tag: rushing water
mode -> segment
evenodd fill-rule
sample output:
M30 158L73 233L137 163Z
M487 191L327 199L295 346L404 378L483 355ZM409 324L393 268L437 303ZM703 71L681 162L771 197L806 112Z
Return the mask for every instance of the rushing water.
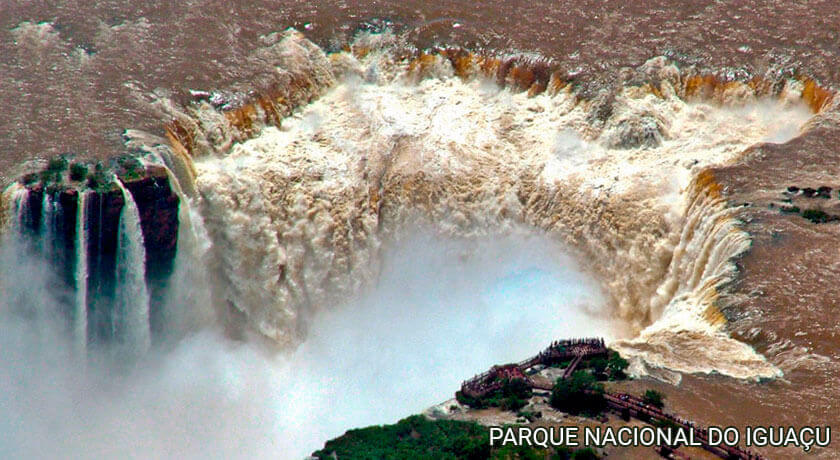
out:
M320 215L311 223L291 225L283 235L297 242L267 258L253 255L272 247L273 239L244 240L236 229L263 237L277 236L273 196L244 199L290 170L308 181L320 173L309 165L298 170L271 157L270 144L291 141L291 154L306 158L323 144L344 153L369 140L382 140L391 152L418 150L430 156L471 147L441 134L468 125L475 140L508 147L518 141L496 135L493 124L530 139L554 155L541 175L565 179L570 172L595 175L584 186L606 190L591 203L616 197L653 177L655 216L640 209L625 211L653 224L638 231L653 243L621 249L622 235L594 239L610 250L590 259L592 271L627 292L621 312L637 312L636 327L663 318L627 348L654 364L747 377L785 372L784 380L758 387L716 377L688 376L668 402L708 423L821 423L835 419L836 381L840 373L833 300L837 274L833 226L824 224L819 231L777 218L776 195L790 185L834 185L837 123L829 113L808 124L815 128L794 142L806 117L790 106L752 105L747 112L718 112L705 108L651 107L663 119L673 122L670 140L650 158L630 150L625 159L571 129L555 129L581 113L554 111L526 98L495 91L491 85L423 87L424 95L398 85L385 89L370 84L384 75L373 71L326 98L346 111L322 109L318 103L284 125L291 129L251 141L228 157L199 160L199 184L208 200L202 201L185 182L180 218L182 225L170 304L197 308L184 316L211 316L215 302L235 299L239 305L268 305L277 300L277 272L307 275L287 282L300 293L318 293L319 282L349 266L360 267L378 259L379 240L370 242L372 258L361 257L367 222L349 221L348 240L335 240L358 258L343 260L325 252L323 201L336 163L326 162L324 189L312 189L312 201L284 202L283 212ZM100 159L123 147L123 130L131 126L162 134L161 123L170 118L169 100L186 101L189 89L245 91L267 85L276 77L276 56L266 51L284 28L294 25L326 50L341 49L358 29L376 30L389 22L401 40L419 45L452 44L508 54L522 52L554 60L590 98L613 91L627 70L659 55L726 76L764 75L774 79L803 72L835 87L840 81L836 26L840 11L832 1L771 3L753 1L689 5L660 1L633 4L593 1L561 2L488 1L479 4L448 0L425 4L390 1L252 2L195 1L189 4L149 2L86 2L70 0L56 4L11 1L0 4L0 96L14 104L0 113L5 152L0 159L0 180L4 185L24 170L23 163L69 150ZM107 432L119 438L115 452L136 452L140 439L160 439L160 456L167 445L214 444L188 428L210 421L213 407L193 412L181 407L182 421L153 430L154 415L185 401L223 400L223 414L211 424L217 440L236 441L236 423L249 418L272 421L283 405L244 391L250 374L269 375L255 387L274 397L277 375L263 366L265 357L248 346L244 366L229 366L230 343L215 335L184 344L167 369L104 392L142 394L126 405L82 385L76 394L36 378L37 370L73 360L42 347L22 348L25 325L3 322L6 375L2 374L3 403L23 414L42 412L66 422L73 399L100 405L83 413L91 418L54 445L105 457L110 451L92 432ZM25 242L4 235L1 312L26 311L42 319L67 316L55 308L74 296L76 341L84 344L83 311L93 295L84 285L87 243L84 221L77 219L75 291L56 281L54 264L47 258L56 241L48 236L62 211L50 193L44 194L40 235ZM126 209L120 224L120 298L133 350L148 348L148 290L144 285L142 237L134 210ZM706 281L723 282L734 275L728 256L751 247L741 225L753 234L752 253L738 262L744 277L726 326L719 315L697 316ZM733 160L718 176L727 197L686 207L681 192L689 177L677 162ZM25 424L4 430L0 451L20 454L49 436L43 420L27 419ZM570 225L570 208L552 208L551 200L526 203L527 212L549 210L579 243L603 214L578 205L581 226ZM315 309L279 310L285 324L302 323L283 332L297 340L319 332L311 321L329 317L330 304L317 304ZM247 440L273 447L299 432L316 433L299 418L288 418L280 431L245 430ZM614 217L640 197L625 195L605 215L617 229L641 229ZM462 189L456 200L481 202L509 183L487 181L489 191L479 196ZM17 223L31 218L20 189L12 201ZM132 419L143 438L103 429ZM358 417L319 433L326 437L351 424L394 420ZM211 373L185 377L178 368L202 370L198 361L219 364ZM417 135L454 142L427 153ZM659 239L663 225L685 220L695 222ZM151 383L163 374L176 390L171 397ZM56 345L45 330L60 336L61 326L40 329L43 344ZM744 157L739 154L756 142L786 143L780 146L761 146ZM744 205L752 214L744 218L723 203ZM567 184L554 200L566 200L578 191ZM528 282L533 271L512 271L511 278ZM446 93L459 102L457 111L438 98ZM351 279L346 292L359 292L366 283ZM510 195L498 210L515 208L517 197ZM71 368L57 382L79 381ZM191 393L187 387L207 384L209 393ZM452 367L462 378L481 368L463 368ZM317 263L336 264L333 272L318 272ZM174 308L169 318L174 324L186 309ZM639 299L654 299L643 309L632 309ZM686 346L673 347L675 327ZM37 394L60 409L38 405ZM634 102L621 109L650 109ZM265 286L255 297L246 287ZM312 359L295 363L317 369ZM535 168L523 168L514 183ZM346 168L370 169L348 161ZM13 364L32 361L31 370Z
M92 192L86 191L79 195L76 224L76 244L75 271L76 293L74 316L74 332L80 353L85 353L88 339L88 327L87 310L88 290L87 286L89 274L88 267L88 250L89 246L88 225L88 199Z
M149 296L145 274L146 261L144 243L140 220L139 212L132 196L119 179L115 177L115 182L120 189L125 203L120 216L118 237L116 291L117 299L116 312L113 318L116 335L120 336L130 351L136 354L142 354L149 349L151 342L149 314Z

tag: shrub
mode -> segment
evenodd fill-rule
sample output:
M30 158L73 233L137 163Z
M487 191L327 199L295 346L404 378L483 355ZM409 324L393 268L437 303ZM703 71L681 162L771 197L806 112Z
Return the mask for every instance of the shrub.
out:
M140 160L133 156L129 155L125 155L116 160L121 169L120 176L126 180L133 180L140 179L143 175L144 172L143 165Z
M107 188L111 185L111 179L102 163L100 162L95 165L94 172L88 175L87 186L92 189L101 191Z
M70 167L70 179L77 182L80 182L86 179L88 175L88 170L87 166L81 163L73 163Z
M821 210L815 209L808 209L802 212L802 217L810 220L814 223L826 223L836 219L835 217L828 214Z
M46 170L55 173L60 173L66 170L68 165L67 159L62 156L58 156L53 158L49 160Z
M663 394L655 390L649 389L644 393L643 399L644 403L661 409L665 406L663 401L664 397Z
M505 410L515 411L525 406L532 393L530 386L523 380L517 379L505 380L501 388L480 398L474 398L457 391L456 398L460 403L476 409L491 407L498 407Z
M39 172L39 177L40 181L44 184L57 183L61 182L61 176L60 172L49 170L51 169L47 169Z
M23 185L30 185L34 183L38 180L39 176L38 174L34 173L30 173L23 176L22 181Z

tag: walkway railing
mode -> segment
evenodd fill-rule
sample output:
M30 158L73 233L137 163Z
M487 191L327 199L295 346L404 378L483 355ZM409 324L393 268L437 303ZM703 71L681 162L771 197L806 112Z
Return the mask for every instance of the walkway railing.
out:
M608 354L603 338L584 338L555 341L547 348L538 354L519 363L497 366L462 383L461 392L473 398L481 397L501 389L507 379L514 378L524 380L531 388L552 391L553 382L543 382L529 378L525 372L538 364L549 365L571 359L571 363L567 366L562 375L563 380L569 378L580 363L586 358ZM626 412L630 416L646 421L667 421L681 428L694 431L694 438L700 442L705 450L722 458L746 460L767 460L759 455L747 450L743 450L736 446L714 445L709 443L707 429L696 426L693 422L682 419L672 414L667 413L656 407L645 403L643 399L628 394L604 392L603 396L610 410L620 413ZM684 454L676 452L675 447L670 447L670 456L677 458L685 458ZM661 448L657 452L667 453L667 449Z

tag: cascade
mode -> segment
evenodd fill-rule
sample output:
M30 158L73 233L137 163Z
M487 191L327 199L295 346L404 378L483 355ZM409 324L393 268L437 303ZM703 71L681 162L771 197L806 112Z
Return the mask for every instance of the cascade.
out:
M145 246L142 233L138 208L131 194L117 177L115 182L121 190L124 201L119 223L117 252L116 297L115 313L112 317L114 332L129 348L131 352L141 354L149 348L151 342L149 316L149 296L145 278Z
M93 192L85 191L80 194L77 208L76 231L76 258L75 273L76 291L74 321L74 333L79 350L83 353L86 349L87 341L87 283L89 275L88 266L88 241L87 222L88 216L87 209L88 197Z

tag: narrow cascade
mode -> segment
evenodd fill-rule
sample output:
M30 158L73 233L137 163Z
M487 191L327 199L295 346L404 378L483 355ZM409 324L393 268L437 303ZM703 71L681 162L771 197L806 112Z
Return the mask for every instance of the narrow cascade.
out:
M41 223L41 227L39 232L40 236L40 243L43 254L46 260L50 260L53 254L52 247L53 249L55 238L55 203L51 194L45 189L43 193L41 214L42 212Z
M14 192L13 199L15 209L14 214L14 219L11 225L17 236L23 233L26 225L26 217L28 212L29 190L24 187L20 187Z
M87 208L88 198L92 191L85 191L80 194L77 210L76 229L76 259L75 272L76 292L74 322L74 333L80 353L84 353L87 346L87 331L88 327L87 312L87 284L89 275L87 254L88 254Z
M117 177L115 182L121 190L124 202L119 221L117 255L116 292L117 296L113 323L115 336L120 337L122 342L126 344L133 353L142 354L150 347L149 296L145 278L145 249L138 208L131 194Z
M205 258L211 244L201 214L184 191L180 182L169 166L172 162L157 153L153 153L142 159L145 165L160 167L166 172L168 183L172 191L178 198L178 249L175 256L174 268L164 304L180 306L176 311L165 311L169 332L184 330L194 323L212 322L214 314L211 307L213 305L212 290L205 267Z

